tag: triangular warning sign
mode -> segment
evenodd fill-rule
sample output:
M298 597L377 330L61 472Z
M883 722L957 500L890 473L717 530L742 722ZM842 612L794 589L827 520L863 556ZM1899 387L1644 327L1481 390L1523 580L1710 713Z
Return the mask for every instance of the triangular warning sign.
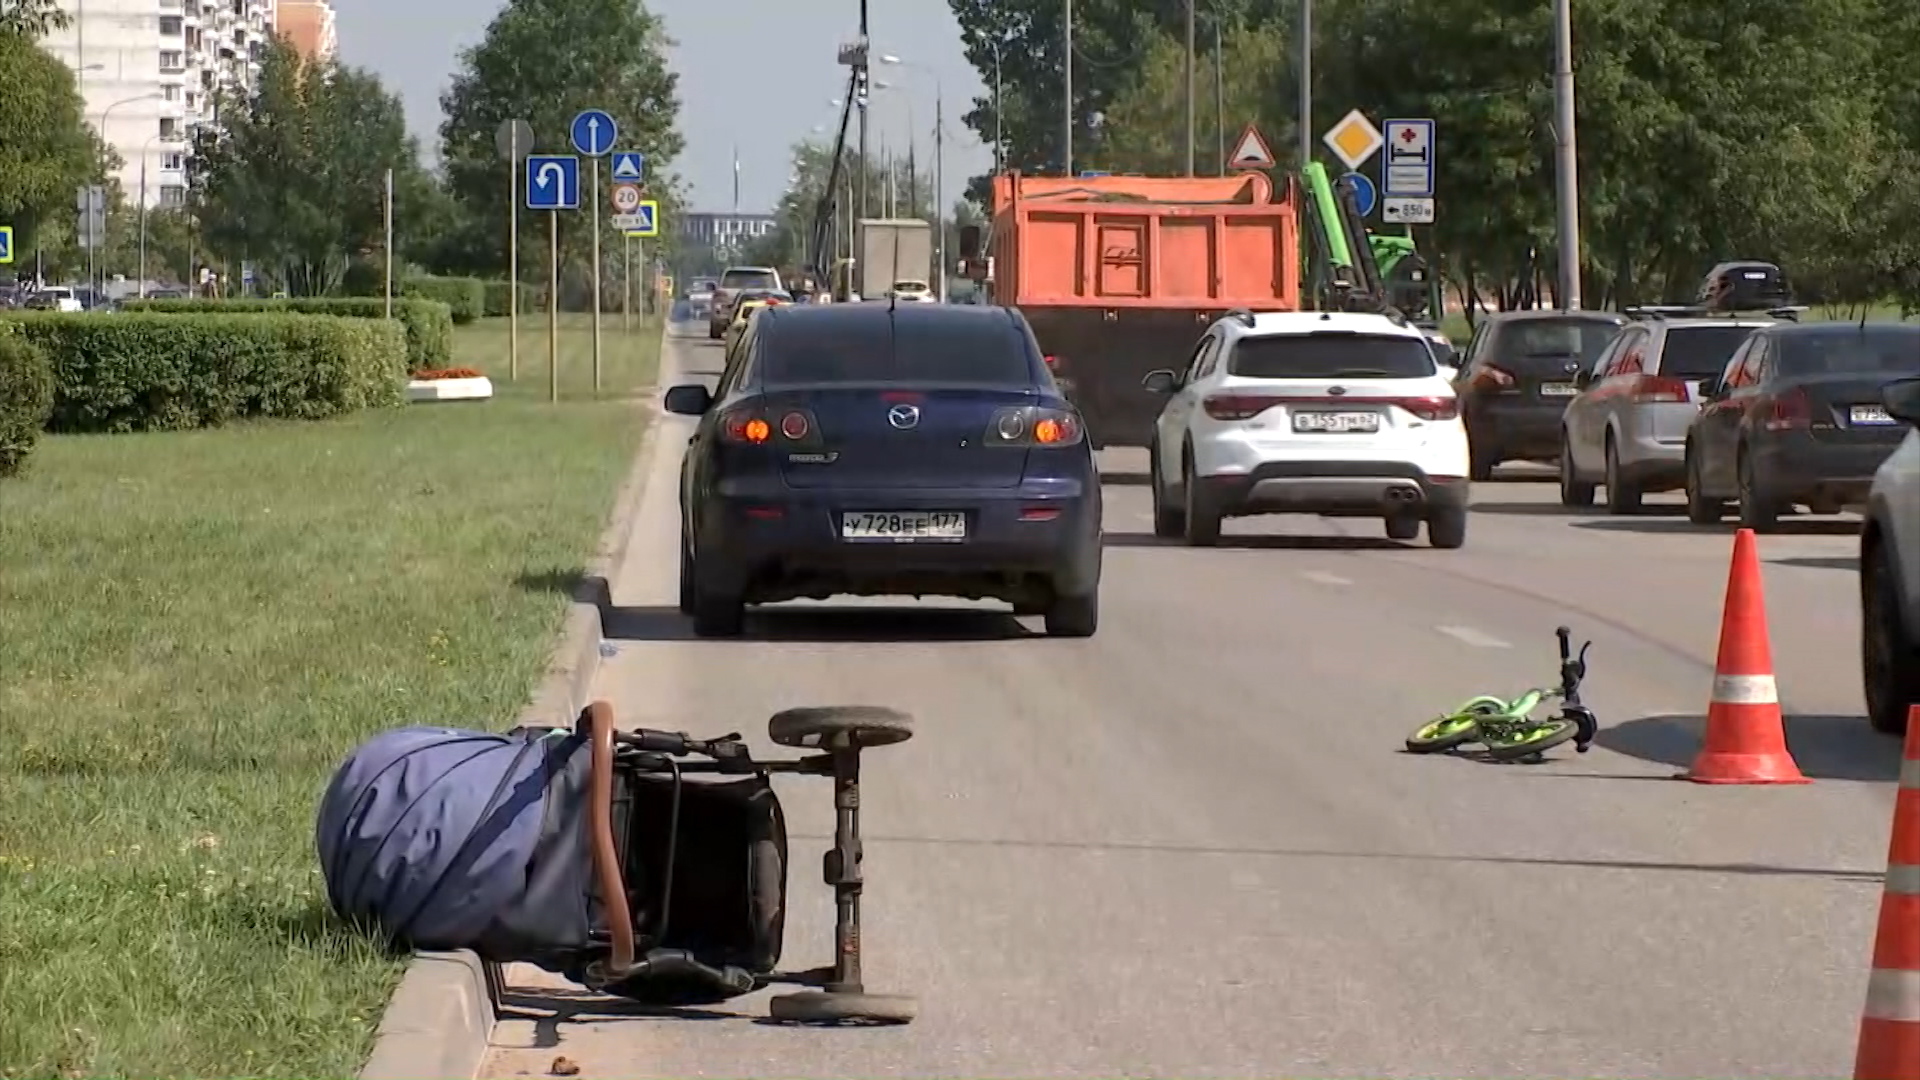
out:
M1268 145L1254 125L1249 124L1244 130L1227 162L1229 168L1258 170L1271 169L1276 165L1276 161Z

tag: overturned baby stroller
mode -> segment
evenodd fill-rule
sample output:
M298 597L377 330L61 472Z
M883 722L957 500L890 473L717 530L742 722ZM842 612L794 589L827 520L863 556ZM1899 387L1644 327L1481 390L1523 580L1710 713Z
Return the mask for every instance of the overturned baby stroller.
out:
M780 983L813 988L775 996L769 1006L772 1019L796 1023L907 1023L916 1015L912 997L865 992L861 959L860 904L863 885L859 787L861 751L910 739L911 717L879 706L789 708L768 721L771 741L811 752L790 760L756 761L738 733L704 741L661 730L618 731L610 704L596 701L581 713L574 730L520 729L505 735L416 726L387 732L360 746L337 771L319 807L316 839L331 904L340 917L374 929L399 948L472 949L489 962L530 962L594 989L660 1006L712 1004ZM785 922L787 843L785 820L770 777L779 772L832 777L837 827L823 869L836 901L835 958L830 967L778 972Z

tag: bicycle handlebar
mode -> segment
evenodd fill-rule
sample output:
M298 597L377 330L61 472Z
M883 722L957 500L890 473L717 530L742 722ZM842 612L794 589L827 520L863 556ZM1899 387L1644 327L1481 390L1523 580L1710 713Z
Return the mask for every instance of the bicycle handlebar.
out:
M617 734L621 743L643 751L678 757L694 755L704 756L719 761L730 761L747 758L748 748L736 732L709 740L695 740L683 733L641 728Z

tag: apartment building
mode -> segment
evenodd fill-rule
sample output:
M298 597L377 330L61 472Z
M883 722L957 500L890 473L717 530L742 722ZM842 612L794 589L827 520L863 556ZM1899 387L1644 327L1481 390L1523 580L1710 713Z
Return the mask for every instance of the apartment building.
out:
M337 41L334 10L329 0L278 0L274 23L276 30L306 59L334 60L337 50Z
M51 33L42 44L74 69L88 120L124 161L118 177L129 202L163 206L183 203L186 193L185 162L194 128L216 121L216 91L250 86L273 33L275 0L61 0L73 20L69 28Z

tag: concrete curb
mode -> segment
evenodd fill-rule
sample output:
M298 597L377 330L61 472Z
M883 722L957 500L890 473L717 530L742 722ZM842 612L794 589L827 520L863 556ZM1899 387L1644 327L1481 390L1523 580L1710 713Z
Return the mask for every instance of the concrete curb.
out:
M473 1080L486 1057L504 983L498 965L486 963L470 950L416 954L384 1012L370 1057L359 1074L360 1080ZM659 427L652 401L658 397L658 379L638 407L650 420L584 578L575 587L553 656L528 705L518 715L516 725L569 726L586 704L605 652L602 613L612 602L612 582L624 558L641 499ZM662 359L667 347L671 322L662 328Z

